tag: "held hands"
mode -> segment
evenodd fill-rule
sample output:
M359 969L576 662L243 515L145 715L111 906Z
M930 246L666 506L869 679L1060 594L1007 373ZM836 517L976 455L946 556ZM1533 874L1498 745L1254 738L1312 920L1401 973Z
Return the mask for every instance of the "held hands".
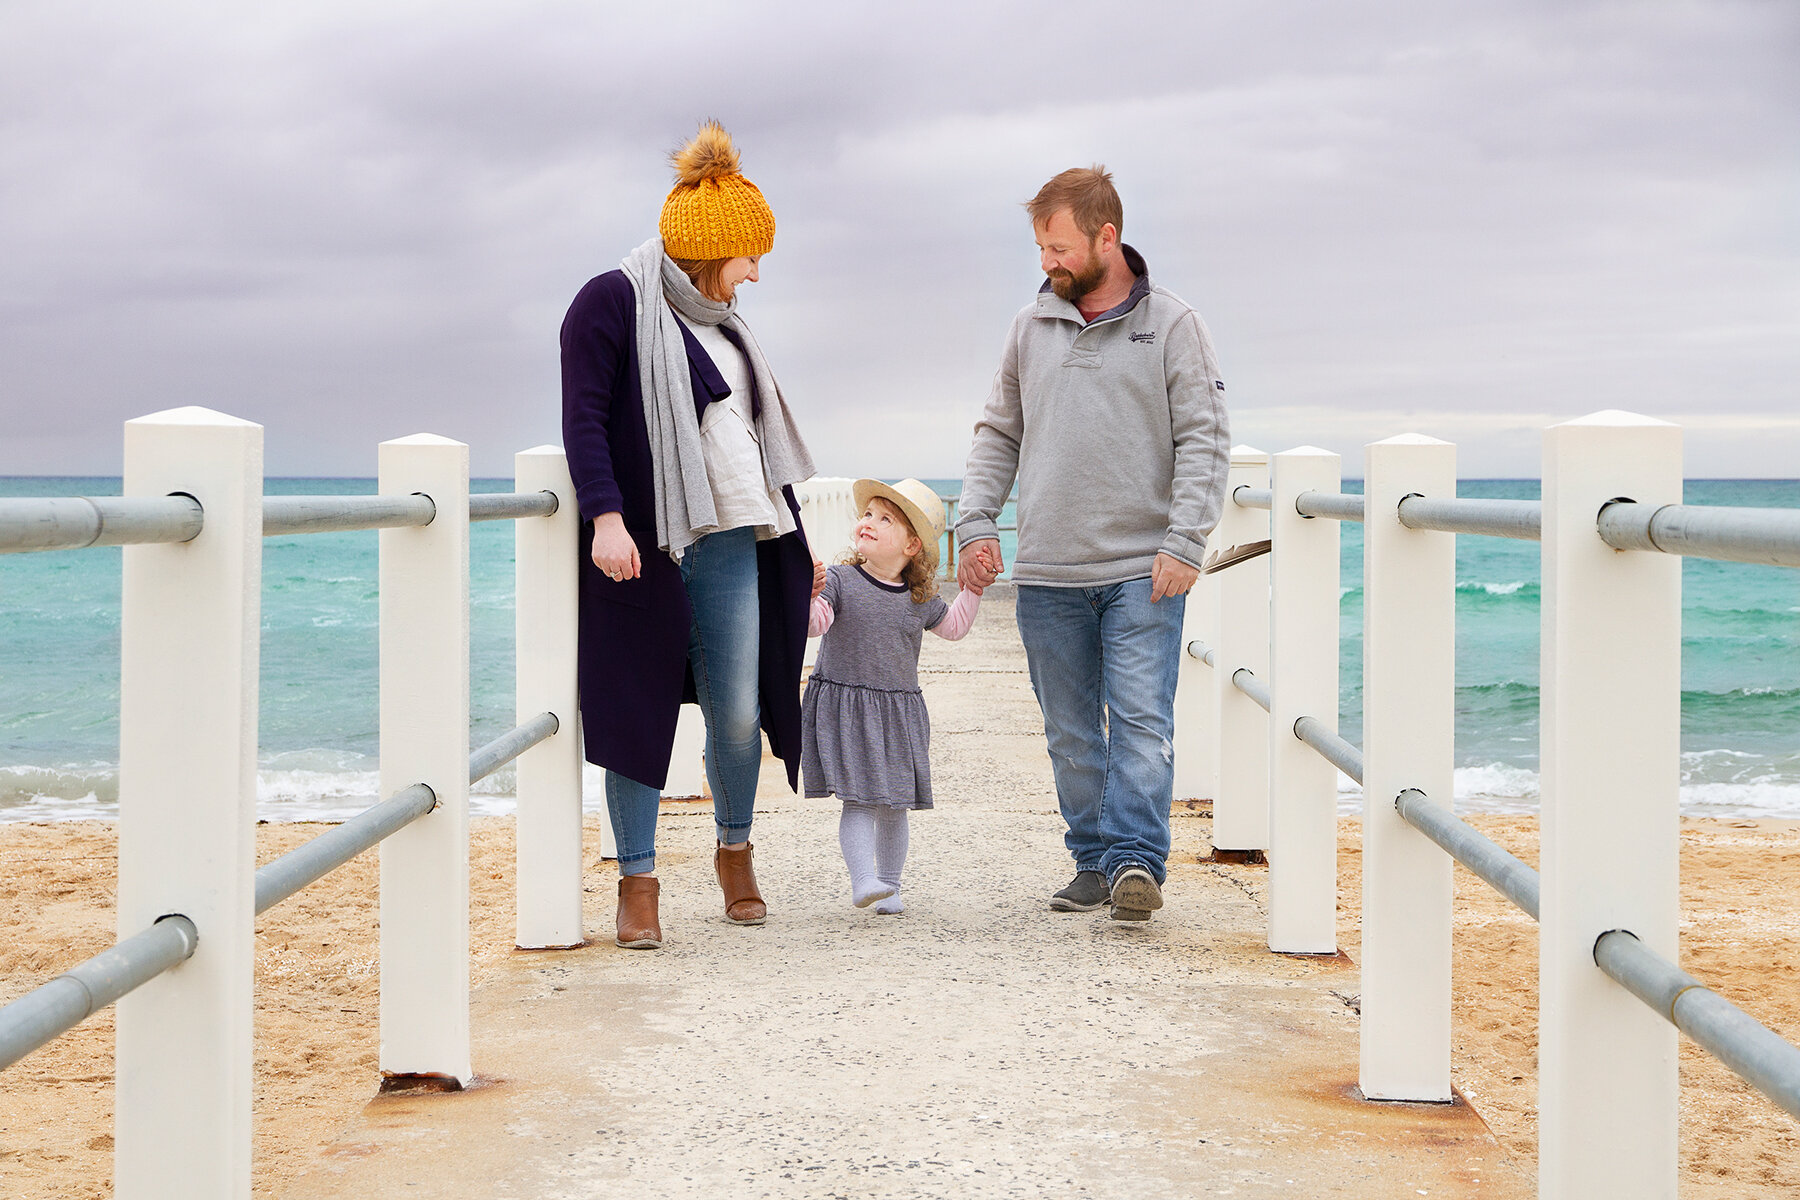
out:
M1199 570L1165 553L1158 553L1153 563L1151 579L1152 583L1151 603L1155 603L1165 597L1185 595L1193 586L1200 574Z
M958 565L958 584L960 589L969 590L978 595L982 594L988 586L992 585L1004 568L1003 557L998 540L984 539L971 544Z
M826 566L820 561L814 558L813 565L813 574L811 594L811 599L816 599L822 591L826 581Z
M958 586L980 594L995 581L1004 568L1003 555L997 540L983 540L969 546L958 566ZM1152 565L1152 604L1166 597L1185 595L1195 585L1200 573L1198 569L1164 553L1158 553Z
M600 515L595 521L595 531L592 546L592 561L602 572L615 581L638 578L641 573L641 564L636 544L625 528L621 514L615 511Z

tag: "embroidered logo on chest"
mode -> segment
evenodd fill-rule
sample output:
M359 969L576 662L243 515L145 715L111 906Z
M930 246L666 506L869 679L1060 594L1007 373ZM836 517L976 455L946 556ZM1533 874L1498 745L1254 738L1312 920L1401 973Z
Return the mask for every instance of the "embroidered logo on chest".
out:
M1139 343L1153 344L1156 337L1156 331L1151 331L1147 332L1132 332L1128 334L1129 341Z

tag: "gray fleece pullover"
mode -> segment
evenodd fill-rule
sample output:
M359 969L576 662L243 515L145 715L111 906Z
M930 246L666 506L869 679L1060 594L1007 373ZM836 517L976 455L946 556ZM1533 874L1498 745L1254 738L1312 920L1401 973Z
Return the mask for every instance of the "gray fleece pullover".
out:
M1076 587L1101 586L1149 576L1158 551L1199 568L1209 534L1219 519L1229 463L1229 430L1220 374L1207 330L1196 312L1172 293L1151 283L1143 258L1126 245L1122 252L1138 279L1124 302L1090 322L1047 287L1013 321L998 371L967 460L956 530L959 547L998 535L996 521L1017 476L1018 548L1011 575L1016 583Z

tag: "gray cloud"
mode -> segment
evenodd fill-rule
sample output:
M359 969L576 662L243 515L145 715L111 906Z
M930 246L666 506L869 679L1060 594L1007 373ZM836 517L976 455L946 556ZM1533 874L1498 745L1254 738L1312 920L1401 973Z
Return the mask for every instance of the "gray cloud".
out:
M1237 436L1271 450L1308 442L1341 451L1354 475L1364 442L1412 428L1458 441L1465 474L1534 474L1540 425L1604 407L1634 408L1687 425L1690 474L1792 474L1800 455L1800 161L1791 127L1800 94L1800 16L1786 3L1705 3L1143 5L1098 19L1090 5L734 5L310 5L281 8L22 2L0 12L0 472L116 470L122 419L195 402L266 423L271 473L370 473L378 440L426 429L470 441L477 471L505 474L513 450L559 438L554 335L569 297L650 233L669 181L663 155L706 114L727 121L781 225L776 250L744 302L826 472L956 475L1009 319L1040 281L1019 202L1062 166L1104 160L1119 177L1131 240L1163 281L1206 313L1227 370Z

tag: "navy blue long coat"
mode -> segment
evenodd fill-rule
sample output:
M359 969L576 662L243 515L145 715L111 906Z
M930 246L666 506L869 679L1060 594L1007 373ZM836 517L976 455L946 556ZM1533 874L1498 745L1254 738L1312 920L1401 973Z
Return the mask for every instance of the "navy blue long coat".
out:
M622 271L614 270L589 281L574 299L561 328L564 442L582 519L579 619L580 702L587 760L654 788L665 786L680 704L696 700L696 690L687 657L692 611L678 566L658 545L655 526L652 460L642 402L636 338L636 292ZM797 789L801 743L799 685L812 583L812 555L798 526L799 507L790 487L783 492L795 516L796 532L757 544L761 614L760 657L761 722L772 750L786 765L790 787ZM612 581L592 563L593 519L618 510L637 547L643 570L639 579ZM683 328L697 409L731 394L710 357Z

